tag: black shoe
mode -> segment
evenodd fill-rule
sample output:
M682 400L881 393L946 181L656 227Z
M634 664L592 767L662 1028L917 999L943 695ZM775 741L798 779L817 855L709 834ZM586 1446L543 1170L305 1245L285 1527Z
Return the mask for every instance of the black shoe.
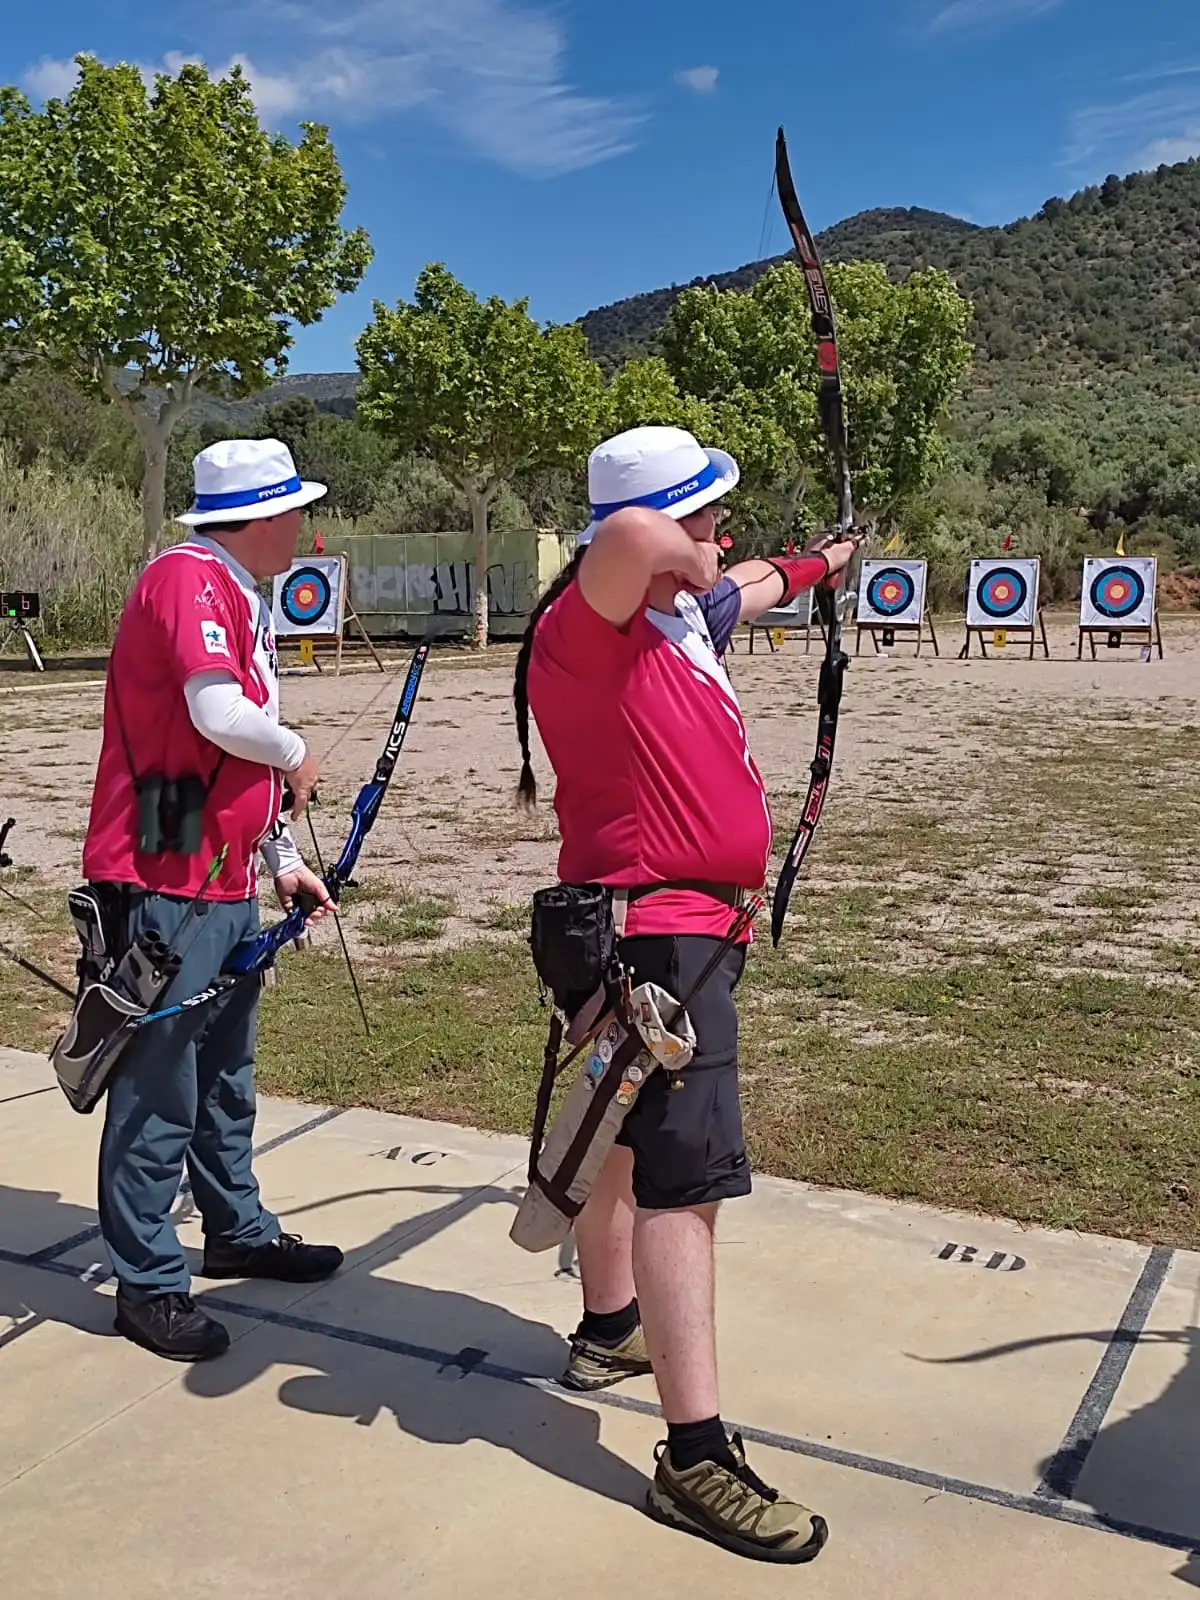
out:
M234 1246L219 1240L206 1240L201 1275L208 1278L266 1278L298 1283L318 1282L332 1276L344 1262L343 1252L335 1246L307 1244L297 1235L281 1234L267 1244L253 1247Z
M206 1314L188 1294L166 1293L144 1300L129 1299L119 1286L116 1298L117 1309L114 1325L118 1331L133 1342L167 1359L186 1362L204 1361L224 1354L230 1346L230 1337L226 1328Z

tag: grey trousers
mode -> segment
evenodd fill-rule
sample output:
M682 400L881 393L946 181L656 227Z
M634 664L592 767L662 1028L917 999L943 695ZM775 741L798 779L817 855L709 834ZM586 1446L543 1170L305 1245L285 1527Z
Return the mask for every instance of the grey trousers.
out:
M99 1210L101 1230L116 1277L134 1299L190 1290L190 1272L170 1217L185 1163L205 1235L245 1246L267 1243L280 1233L279 1221L263 1207L251 1165L256 1104L253 1075L260 982L251 978L215 1002L145 1028L126 1049L109 1084L99 1158ZM258 901L207 904L185 933L182 968L163 1000L168 1004L203 990L218 974L235 945L258 931ZM135 894L129 920L131 937L151 926L170 942L188 910L188 901L163 895Z

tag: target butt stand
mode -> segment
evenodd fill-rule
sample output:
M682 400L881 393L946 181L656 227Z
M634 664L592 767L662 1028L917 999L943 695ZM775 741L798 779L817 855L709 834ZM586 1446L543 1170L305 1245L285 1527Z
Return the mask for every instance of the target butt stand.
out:
M1159 660L1164 659L1164 650L1158 610L1155 606L1152 623L1146 626L1106 628L1080 626L1078 632L1077 660L1082 660L1084 641L1086 635L1090 649L1091 659L1097 659L1095 636L1098 632L1103 635L1108 649L1119 649L1126 643L1140 644L1145 659L1149 659L1156 648ZM1127 640L1126 635L1134 636Z
M916 655L920 655L927 625L935 656L941 653L927 601L928 562L923 559L889 559L885 558L864 559L860 572L857 596L847 596L847 603L854 601L856 632L855 655L860 655L862 635L869 632L875 655L881 655L880 634L886 651L894 647L898 637L916 638Z
M1076 660L1082 660L1084 637L1088 639L1092 660L1097 658L1095 634L1103 634L1108 650L1119 650L1126 641L1140 645L1142 661L1149 662L1156 648L1160 661L1164 655L1157 599L1157 563L1154 557L1119 557L1085 558L1082 577Z
M274 579L272 618L277 639L298 642L302 662L315 665L320 673L324 670L316 653L317 645L336 648L335 671L340 676L347 617L353 621L381 672L387 671L349 597L348 588L348 564L345 555L322 555L295 559L286 575Z
M1033 660L1039 640L1046 660L1050 657L1043 610L1039 599L1040 561L1037 557L1009 557L972 559L967 577L965 611L965 638L958 660L968 659L973 637L978 636L981 656L988 658L985 636L990 633L995 650L1007 649L1010 638L1029 641L1028 658Z
M856 624L855 656L860 654L862 634L870 634L875 655L881 654L879 635L882 635L882 650L889 650L895 646L897 638L917 639L915 655L919 657L924 639L924 631L927 624L934 656L941 656L932 616L927 612L920 622L891 624L869 623Z

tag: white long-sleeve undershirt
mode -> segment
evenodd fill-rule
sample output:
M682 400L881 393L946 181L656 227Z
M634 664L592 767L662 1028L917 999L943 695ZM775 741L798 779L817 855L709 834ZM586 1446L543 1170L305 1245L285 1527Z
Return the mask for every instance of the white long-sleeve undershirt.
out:
M280 725L246 697L239 683L226 671L214 671L193 675L185 683L185 694L191 721L202 737L233 756L287 772L294 770L307 754L304 742L296 733ZM302 858L286 826L281 824L275 834L259 846L268 869L274 878L302 864Z

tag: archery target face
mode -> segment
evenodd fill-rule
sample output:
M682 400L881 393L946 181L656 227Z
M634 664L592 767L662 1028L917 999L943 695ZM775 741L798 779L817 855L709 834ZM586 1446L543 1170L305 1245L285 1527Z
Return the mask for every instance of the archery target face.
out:
M1084 561L1081 594L1080 627L1101 629L1150 628L1153 622L1156 590L1156 559L1152 557L1112 557L1108 558L1089 558Z
M1039 562L1035 559L1006 558L1002 560L976 560L971 563L967 601L967 626L984 629L1032 627L1036 619L1039 571Z
M295 560L287 574L274 580L273 620L277 636L336 636L341 632L343 577L343 557L313 557Z
M901 561L877 559L863 561L859 585L856 623L866 626L920 625L924 614L927 564L924 560Z

